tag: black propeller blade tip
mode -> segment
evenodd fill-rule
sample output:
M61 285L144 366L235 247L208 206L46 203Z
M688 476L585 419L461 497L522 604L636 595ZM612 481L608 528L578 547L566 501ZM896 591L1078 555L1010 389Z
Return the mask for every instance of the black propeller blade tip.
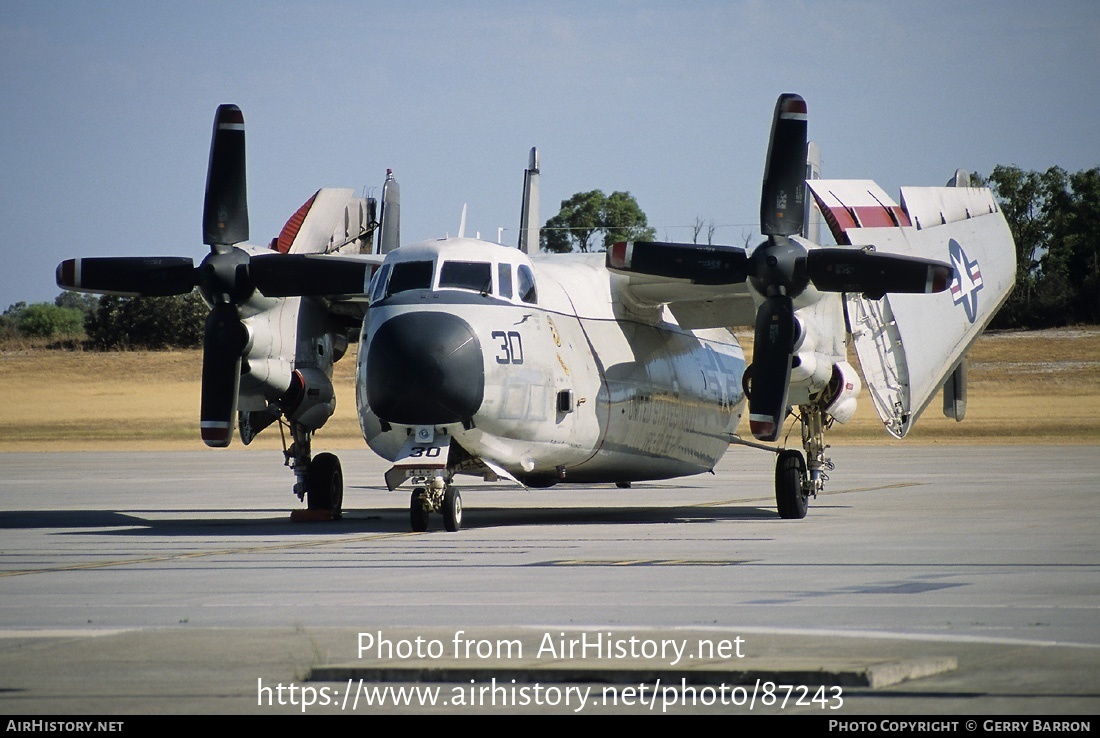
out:
M761 197L761 233L765 235L795 235L801 231L804 219L805 184L807 152L807 106L805 100L797 94L785 93L778 98L774 113Z
M246 185L245 136L243 113L237 105L221 105L216 112L212 136L203 217L204 242L208 245L230 245L247 241L249 234Z

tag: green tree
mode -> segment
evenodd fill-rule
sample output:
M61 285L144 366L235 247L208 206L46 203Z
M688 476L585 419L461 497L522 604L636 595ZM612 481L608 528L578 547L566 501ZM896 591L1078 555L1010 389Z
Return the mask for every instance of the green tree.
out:
M1016 270L1015 289L994 321L998 327L1020 327L1031 322L1032 303L1035 298L1038 275L1039 258L1045 245L1044 229L1040 212L1040 184L1038 174L1034 172L1025 172L1016 167L996 166L988 180L995 194L1014 239L1016 248Z
M99 304L99 296L94 294L84 293L65 290L55 298L54 303L56 306L64 308L72 308L80 310L83 315L88 316L94 315L98 308Z
M656 235L655 229L648 227L647 218L634 198L628 192L616 191L606 199L603 214L604 249L614 243L622 241L652 241Z
M1094 323L1100 320L1100 167L1070 175L1058 166L1043 172L1026 172L1016 167L997 166L988 179L1016 241L1017 271L1015 290L993 323L994 327L1038 328L1083 322Z
M187 295L163 297L123 297L107 295L100 299L98 309L85 327L92 346L102 349L147 348L156 349L172 347L188 348L201 346L206 317L209 309L196 290Z
M655 236L655 230L648 227L646 216L629 192L615 192L608 196L598 189L575 194L570 198L561 202L559 213L548 220L542 230L544 250L553 252L590 251L602 250L612 243L625 240L652 240ZM602 233L603 237L598 249L595 238Z
M1100 167L1069 175L1071 198L1069 205L1068 232L1065 237L1069 272L1076 291L1073 304L1074 314L1078 322L1100 323Z
M599 189L587 192L574 194L570 199L561 202L559 213L547 221L542 232L546 250L559 253L577 250L587 253L594 237L601 227L601 212L607 197Z
M19 335L18 322L20 313L27 308L27 303L24 301L19 301L9 306L0 317L0 337L5 338L11 338Z

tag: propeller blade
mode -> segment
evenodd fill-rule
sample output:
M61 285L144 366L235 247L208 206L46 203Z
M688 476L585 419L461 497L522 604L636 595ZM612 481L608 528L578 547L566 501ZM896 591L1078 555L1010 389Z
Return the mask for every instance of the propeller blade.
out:
M609 269L626 272L689 280L694 284L715 285L742 283L746 280L747 257L744 249L737 247L661 242L639 242L616 242L607 253L606 262Z
M784 295L776 295L766 299L757 312L753 350L753 362L748 371L751 384L749 399L750 430L759 441L776 441L787 413L787 400L796 327L792 299Z
M366 294L372 272L372 265L362 260L323 255L295 255L287 254L253 258L249 265L249 276L252 284L268 297L343 295Z
M68 290L127 296L165 296L191 293L196 283L193 260L185 257L104 257L100 258L80 258L65 260L56 269L56 279L58 286Z
M804 219L805 184L807 160L807 109L805 101L801 96L787 93L780 96L776 103L762 188L761 207L761 233L765 235L796 235L802 231Z
M950 264L929 259L868 251L851 248L823 248L809 251L807 258L807 273L815 287L820 291L863 293L875 300L887 293L932 293L946 290L952 280L954 271Z
M235 105L222 105L217 110L213 128L204 205L203 222L204 243L211 246L236 244L248 240L249 234L246 182L244 118L240 108Z
M210 447L227 447L231 439L236 419L242 355L245 344L245 330L240 321L236 307L228 302L214 305L207 318L204 333L200 422L202 440Z

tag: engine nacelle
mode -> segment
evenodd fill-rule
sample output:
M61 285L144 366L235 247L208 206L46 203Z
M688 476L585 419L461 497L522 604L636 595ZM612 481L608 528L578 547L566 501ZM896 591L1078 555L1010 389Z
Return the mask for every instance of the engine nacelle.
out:
M289 389L280 401L287 418L299 423L312 430L322 427L333 414L336 406L335 393L331 380L322 370L311 367L304 367L293 371Z
M240 392L242 402L246 396L254 396L265 400L261 407L266 406L266 398L275 399L286 393L291 386L293 374L292 366L287 360L280 357L252 359L247 357L242 365ZM240 409L259 409L254 407L249 408L242 405Z
M273 401L287 393L291 385L293 369L293 356L284 355L285 336L293 336L298 312L297 308L298 298L278 301L274 308L242 320L246 335L241 372L240 396L244 404L241 409L264 409L268 400Z
M861 388L861 382L855 369L848 362L840 362L832 366L832 376L821 396L821 400L825 412L842 424L851 419L855 413L857 406L857 398Z

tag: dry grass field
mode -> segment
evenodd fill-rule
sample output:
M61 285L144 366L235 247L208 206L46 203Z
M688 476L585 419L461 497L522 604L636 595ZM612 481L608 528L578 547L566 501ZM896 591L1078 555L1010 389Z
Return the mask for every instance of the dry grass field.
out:
M5 390L5 400L0 407L0 451L202 449L197 431L201 351L91 353L26 347L0 348L0 384ZM1055 443L1100 444L1100 327L988 334L972 349L967 420L960 424L942 417L939 398L935 399L906 441L893 441L882 428L866 394L861 395L859 413L847 426L836 426L828 437L831 443ZM355 412L354 347L336 367L337 413L317 435L316 447L330 449L363 448ZM280 448L278 428L272 426L252 444L265 448ZM797 426L790 439L797 443Z

